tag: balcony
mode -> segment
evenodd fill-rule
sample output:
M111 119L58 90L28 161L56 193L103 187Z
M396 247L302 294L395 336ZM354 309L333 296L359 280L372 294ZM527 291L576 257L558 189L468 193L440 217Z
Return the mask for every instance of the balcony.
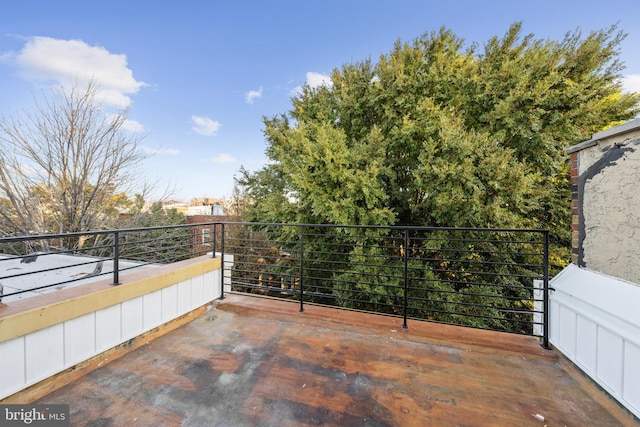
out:
M176 425L249 426L360 425L383 426L438 425L551 425L610 426L633 425L633 418L554 352L543 348L531 337L414 321L408 330L402 328L402 321L395 318L310 305L302 314L295 303L237 294L231 294L216 303L212 309L189 323L77 379L56 391L39 399L41 403L70 403L72 425Z
M0 305L0 353L4 362L2 384L22 374L25 386L3 397L2 403L69 403L72 425L559 425L635 425L637 420L546 342L549 295L544 232L503 230L372 229L217 223L210 228L214 236L201 246L201 232L183 233L187 240L170 240L187 259L158 259L156 248L136 257L114 245L135 240L132 236L143 231L118 230L109 241L112 249L101 248L105 263L134 262L155 267L117 273L117 268L106 271L95 282ZM60 360L55 369L38 368L36 358ZM78 348L87 342L94 343L81 359ZM21 366L13 350L22 351L24 361ZM0 273L0 282L19 272ZM90 252L96 244L72 250ZM162 244L163 253L177 252ZM373 294L365 285L376 283ZM38 370L45 374L43 379L32 373ZM472 289L482 290L470 299Z

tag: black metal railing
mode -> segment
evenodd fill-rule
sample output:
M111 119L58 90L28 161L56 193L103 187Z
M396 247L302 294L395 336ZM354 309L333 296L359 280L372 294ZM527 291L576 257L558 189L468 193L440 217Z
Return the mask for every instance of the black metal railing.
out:
M0 238L0 283L1 287L0 300L8 301L9 297L30 293L37 293L54 288L58 289L75 284L87 282L89 278L111 276L113 285L120 285L120 274L126 271L175 262L203 255L212 252L214 243L213 232L215 227L213 223L168 226L99 231Z
M0 238L0 282L4 287L4 297L66 285L93 277L111 275L113 285L120 285L120 273L157 264L165 264L210 253L223 255L222 299L226 290L279 297L297 301L302 312L305 304L312 303L401 317L406 328L410 318L486 329L541 336L544 347L548 347L548 305L549 293L548 232L543 230L352 226L216 222L173 226ZM55 256L67 258L62 266L41 261ZM10 285L21 280L30 282L25 289ZM71 274L72 269L87 268L80 274ZM55 278L42 279L47 273Z
M233 291L273 296L299 301L302 312L306 302L402 317L404 328L410 318L515 333L541 335L544 347L548 346L548 232L543 230L402 227L337 226L329 225L226 223L217 225L222 228L223 254L233 255L233 262L226 262L224 274Z

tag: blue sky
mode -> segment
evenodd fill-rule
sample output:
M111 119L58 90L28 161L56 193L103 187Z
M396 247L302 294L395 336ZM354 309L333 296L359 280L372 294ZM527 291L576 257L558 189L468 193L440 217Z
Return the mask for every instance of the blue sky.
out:
M576 1L474 1L452 0L441 2L398 0L391 1L331 0L310 2L296 1L174 1L114 0L106 2L78 1L22 0L3 3L0 19L0 114L13 116L33 106L33 101L50 87L91 76L99 81L105 106L129 108L129 129L144 137L139 145L154 156L145 161L141 173L151 181L158 179L175 189L174 198L186 201L195 197L229 197L233 187L233 178L241 166L254 171L265 163L262 119L289 111L291 98L303 83L318 84L336 67L389 53L396 40L409 41L427 32L445 26L468 42L482 44L494 35L502 36L512 22L523 21L525 33L532 33L538 38L561 39L566 32L580 27L585 33L615 24L628 35L621 48L621 57L626 64L625 87L640 91L640 0L604 2L588 0Z

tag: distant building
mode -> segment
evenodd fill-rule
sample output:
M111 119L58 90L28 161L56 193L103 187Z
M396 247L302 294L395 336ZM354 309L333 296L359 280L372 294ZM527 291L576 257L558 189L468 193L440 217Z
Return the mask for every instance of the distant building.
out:
M189 203L173 200L163 203L163 208L168 209L176 209L186 215L188 224L204 224L200 226L190 227L190 231L192 234L192 244L195 251L213 247L212 241L214 232L214 228L211 223L229 221L230 219L227 214L224 205L224 200L213 198L204 197L202 198L192 198ZM216 232L218 242L221 236L221 226Z
M213 247L214 227L213 223L229 221L229 217L224 215L187 215L187 224L203 224L189 228L192 234L192 244L195 250L201 250L205 247ZM221 242L222 234L222 228L219 224L216 228L215 233L217 242Z
M177 209L175 210L181 213L186 214L187 210L188 210L189 204L185 202L174 200L169 200L164 202L163 203L163 209L167 210L170 209Z
M210 205L189 206L186 211L186 216L215 216L217 217L225 215L224 207L220 204L213 204Z
M189 216L224 216L226 213L223 200L212 198L192 198L189 202L185 202L176 200L170 200L163 202L163 209L175 209L179 212Z

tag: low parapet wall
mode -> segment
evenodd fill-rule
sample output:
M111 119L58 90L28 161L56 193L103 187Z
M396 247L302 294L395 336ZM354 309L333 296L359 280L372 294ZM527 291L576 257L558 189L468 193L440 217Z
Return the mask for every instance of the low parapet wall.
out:
M191 312L209 304L221 295L221 259L209 256L201 257L130 274L122 277L122 285L114 286L107 280L23 300L7 305L0 305L0 400L4 399L64 371L184 316Z
M549 286L554 289L550 292L550 342L563 354L636 416L640 417L640 328L640 312L637 305L640 300L640 286L598 273L580 268L572 264L555 277Z

